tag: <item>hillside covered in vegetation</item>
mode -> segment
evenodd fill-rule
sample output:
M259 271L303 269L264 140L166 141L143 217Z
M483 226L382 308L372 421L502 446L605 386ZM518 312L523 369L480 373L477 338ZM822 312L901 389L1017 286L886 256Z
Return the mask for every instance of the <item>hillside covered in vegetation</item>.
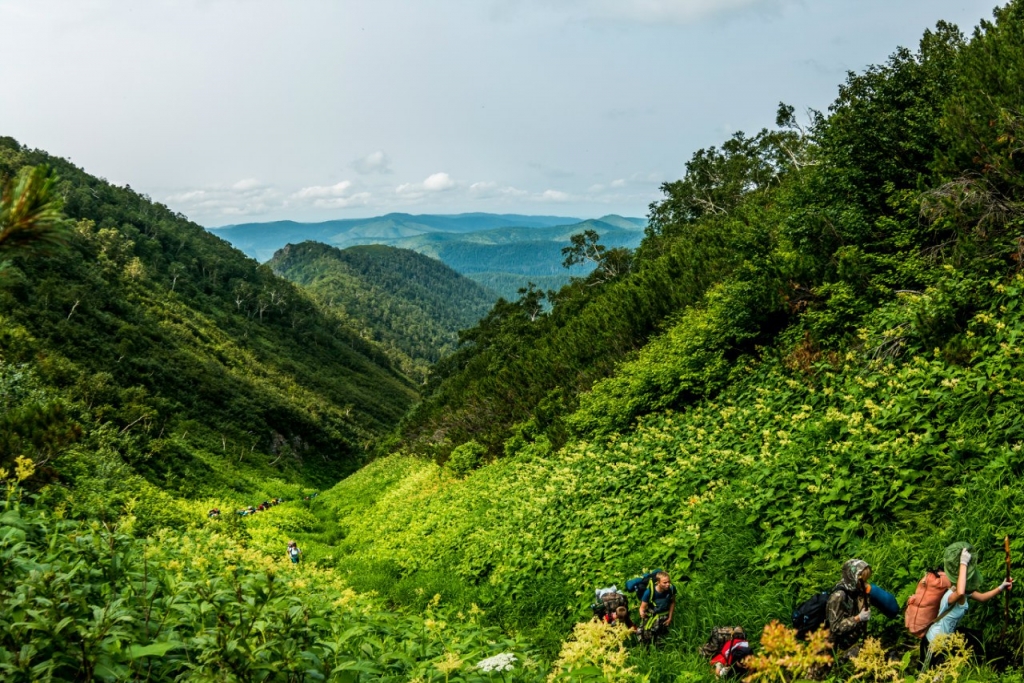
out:
M9 138L0 142L0 177L12 178L25 166L47 165L58 179L52 193L60 197L67 224L63 248L41 257L14 257L0 276L0 467L8 467L18 455L34 459L41 475L61 483L81 510L97 513L139 493L129 478L138 476L165 493L187 496L252 492L274 477L308 485L329 481L357 467L366 444L394 425L416 396L412 386L378 345L365 341L341 319L325 313L306 295L199 226L132 191L94 178L64 160L24 148Z
M1021 161L1018 152L1020 84L1012 75L1024 66L1024 4L1012 3L968 39L948 24L926 33L917 51L899 50L885 63L849 77L829 111L801 116L780 105L775 127L695 153L682 180L664 185L665 199L653 207L650 226L628 269L602 269L558 293L549 312L539 307L537 292L497 308L466 336L472 342L436 368L432 394L405 419L392 452L321 496L316 519L300 535L311 555L347 574L357 589L378 591L396 605L420 605L435 592L458 605L478 604L508 630L524 630L553 657L574 622L587 619L592 590L660 566L682 586L674 631L662 651L630 653L630 658L651 681L691 680L709 669L694 653L713 625L741 623L754 633L774 618L785 622L795 602L835 583L843 560L863 556L875 569L875 579L905 602L924 572L954 540L975 543L986 578L1002 576L1004 535L1015 558L1021 552L1024 457L1024 403ZM1002 605L974 605L968 624L983 631L992 652L1019 661L1024 610L1011 599L1008 636L1001 641ZM875 615L870 632L900 653L918 646L900 624Z
M314 242L303 242L280 249L267 264L275 273L300 286L350 327L385 349L397 367L410 377L425 379L429 366L456 349L459 331L474 326L487 312L497 297L439 261L410 250L378 245L357 246L341 249Z
M666 183L637 250L610 248L585 235L573 238L566 257L593 263L593 270L552 295L533 288L515 302L500 301L433 370L424 398L376 450L376 459L317 496L245 518L204 519L200 501L184 501L180 528L160 530L132 501L100 521L55 495L46 473L24 459L2 475L9 481L0 523L0 576L0 671L13 680L228 678L234 680L626 681L651 683L714 680L707 662L695 652L713 626L742 624L752 636L814 592L834 586L844 560L860 556L874 568L873 580L904 602L949 542L970 541L988 583L1003 575L1006 536L1016 562L1024 548L1024 305L1024 158L1020 153L1024 92L1024 2L1014 0L968 37L947 23L926 32L916 50L898 49L887 62L848 76L829 111L800 113L780 104L773 126L694 153L681 180ZM657 567L668 569L680 591L675 621L660 648L625 648L610 629L587 625L593 590ZM975 603L964 622L980 631L987 650L977 666L961 663L941 680L1017 681L1024 656L1024 608L1016 597L1005 604ZM913 668L918 644L901 623L874 613L868 632L897 656L858 670L846 663L821 675L835 681L934 680ZM18 396L70 390L27 352L10 377L42 377ZM46 279L24 269L8 305L39 291ZM778 656L756 680L794 680L792 661ZM282 557L287 540L297 540L305 555L296 567ZM336 415L338 404L327 395L313 415ZM53 446L58 457L89 449L62 441ZM136 429L123 417L110 444ZM181 495L173 486L158 481L160 496ZM313 370L319 383L332 378L326 366ZM135 366L126 385L150 376Z

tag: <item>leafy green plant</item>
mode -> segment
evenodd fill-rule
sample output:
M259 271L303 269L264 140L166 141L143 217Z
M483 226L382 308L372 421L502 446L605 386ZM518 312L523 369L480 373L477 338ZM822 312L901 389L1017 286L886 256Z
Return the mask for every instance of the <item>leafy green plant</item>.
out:
M482 465L487 452L485 447L474 441L469 441L453 449L445 464L445 468L457 477L463 477Z

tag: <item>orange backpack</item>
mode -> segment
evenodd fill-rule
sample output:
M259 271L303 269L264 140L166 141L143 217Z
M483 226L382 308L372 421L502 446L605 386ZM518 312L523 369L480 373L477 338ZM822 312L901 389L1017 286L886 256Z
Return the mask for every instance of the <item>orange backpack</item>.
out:
M929 628L939 615L940 604L945 592L951 588L951 584L944 572L935 573L929 572L919 582L915 594L911 596L907 604L905 616L905 624L908 630L917 638L923 638Z

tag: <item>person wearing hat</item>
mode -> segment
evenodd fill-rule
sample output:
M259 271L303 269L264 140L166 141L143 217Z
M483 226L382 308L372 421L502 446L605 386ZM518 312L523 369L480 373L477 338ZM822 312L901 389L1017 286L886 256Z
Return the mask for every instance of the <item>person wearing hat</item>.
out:
M976 565L976 558L973 547L964 541L950 545L944 552L945 575L957 577L956 584L946 591L940 603L938 616L926 633L922 647L927 647L924 665L925 670L933 660L932 645L937 638L949 635L956 631L961 620L968 610L968 598L981 602L986 602L1006 590L1011 590L1013 583L1013 578L1002 582L994 588L983 593L979 590L984 580ZM976 637L972 638L968 633L968 641L979 641Z

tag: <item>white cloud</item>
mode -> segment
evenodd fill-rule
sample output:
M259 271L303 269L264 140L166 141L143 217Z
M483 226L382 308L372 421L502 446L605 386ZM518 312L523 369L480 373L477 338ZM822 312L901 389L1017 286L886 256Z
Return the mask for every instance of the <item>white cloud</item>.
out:
M381 174L388 174L392 173L390 166L390 158L382 151L376 151L352 162L352 167L359 173L364 175L376 173Z
M340 198L345 196L352 185L351 181L345 180L329 186L311 186L300 189L292 195L292 198L297 199Z
M570 200L570 195L566 192L550 189L549 189L540 194L540 198L542 201L557 202L564 202Z
M347 208L355 206L366 206L370 202L372 195L368 192L360 192L347 197L318 198L313 202L313 206L317 208L327 208L331 209L342 208Z
M240 191L244 191L253 190L261 187L262 185L259 180L252 178L240 180L232 185L232 189Z
M367 191L354 192L352 181L345 180L331 185L315 185L301 188L287 195L272 186L265 185L254 179L243 179L232 184L186 189L166 196L165 201L171 207L206 223L216 224L219 219L262 215L306 209L334 209L365 206L371 203L372 195Z
M615 188L622 188L626 186L627 182L625 179L618 179L614 180L610 183L610 187Z
M442 191L450 189L454 187L455 183L447 173L440 172L430 175L423 183L424 189L430 191Z
M250 216L263 214L281 206L281 193L272 187L266 186L254 179L244 179L227 186L220 185L201 188L186 189L167 195L164 200L167 205L187 215L199 217L204 221L211 218L231 216Z
M499 15L513 14L526 10L551 14L575 21L613 20L645 24L690 24L714 16L749 10L775 12L784 4L800 0L562 0L557 3L540 2L540 0L498 0L497 7Z
M420 183L405 183L398 186L395 191L399 194L406 195L412 198L420 197L429 192L440 192L450 190L456 187L457 183L446 172L440 172L432 174Z
M470 185L469 190L471 196L476 199L493 198L523 198L528 196L528 192L512 186L501 186L494 182L486 181L484 182L477 182Z

